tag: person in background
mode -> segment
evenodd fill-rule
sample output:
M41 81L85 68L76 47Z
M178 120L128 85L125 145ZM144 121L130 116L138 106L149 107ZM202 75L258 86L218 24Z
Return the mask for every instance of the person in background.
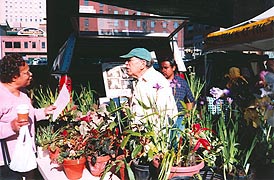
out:
M147 49L143 48L134 48L127 54L121 56L119 57L127 60L125 62L127 74L131 77L135 78L137 81L134 85L132 98L130 104L131 111L135 114L135 118L134 123L140 124L140 122L145 116L150 114L153 112L153 108L144 109L140 102L144 103L145 106L151 107L151 103L155 104L159 112L165 112L168 118L173 118L178 113L177 108L170 84L168 81L161 73L154 69L153 65L154 61L151 56L151 53ZM157 118L153 120L157 121Z
M259 75L260 79L259 83L258 84L260 85L261 97L266 96L271 96L271 98L273 98L274 90L274 61L272 60L268 60L266 63L266 69L261 71Z
M217 99L221 97L230 97L236 105L242 109L248 108L247 107L251 104L252 104L255 98L255 97L251 92L249 88L248 81L242 76L239 68L237 67L232 67L229 69L229 73L224 76L229 79L226 85L226 88L222 90L218 88L212 87L214 88L210 89L210 94Z
M19 133L20 128L23 126L29 126L30 134L33 140L34 145L35 131L35 127L34 125L36 120L46 119L46 116L53 113L53 112L56 107L52 105L46 108L38 109L34 108L31 103L31 99L25 94L23 90L31 83L32 78L32 74L28 65L24 60L19 54L11 54L3 57L0 63L0 114L0 139L6 139L8 149L11 159L14 151ZM24 104L28 105L29 110L29 114L28 118L24 121L18 121L17 112L17 105ZM34 171L30 171L32 172L18 173L23 177L27 177L27 179L33 179ZM3 161L2 149L0 152L0 161ZM35 153L35 147L34 150Z
M194 98L189 86L186 80L180 77L177 72L177 68L176 63L174 59L173 59L166 58L161 61L160 65L160 69L162 73L165 77L170 83L171 88L172 86L173 95L174 95L179 114L177 120L175 124L175 126L181 129L185 128L182 124L183 118L185 113L187 114L192 108L193 106ZM186 105L186 113L185 111L184 113L184 108L182 104L182 103L183 101Z
M267 59L266 66L266 70L270 72L274 73L274 60L273 59L269 59L268 61Z

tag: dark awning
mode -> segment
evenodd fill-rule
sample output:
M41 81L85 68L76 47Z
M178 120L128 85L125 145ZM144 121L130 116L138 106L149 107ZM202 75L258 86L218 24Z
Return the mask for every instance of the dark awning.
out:
M263 12L268 7L263 7L263 2L256 0L250 1L240 0L242 1L228 0L92 0L98 2L105 4L117 6L149 13L165 16L174 16L178 17L187 18L192 22L203 24L211 25L221 27L228 27L255 16Z

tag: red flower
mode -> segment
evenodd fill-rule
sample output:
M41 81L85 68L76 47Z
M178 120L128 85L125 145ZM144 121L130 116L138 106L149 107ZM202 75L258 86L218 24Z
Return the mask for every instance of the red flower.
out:
M200 124L198 123L194 124L193 125L192 129L193 129L191 133L198 134L203 131L210 130L209 128L201 128Z
M99 133L98 130L94 129L91 129L91 134L92 134L94 138L98 138Z
M115 135L118 136L119 136L119 128L117 126L115 129Z
M193 152L197 151L199 148L201 144L206 150L210 151L211 147L210 142L209 144L208 140L202 138L198 139L198 140L193 150Z
M214 133L211 129L207 128L201 128L201 126L198 122L197 124L193 124L193 131L192 129L191 133L194 133L194 137L198 139L197 142L194 147L193 152L197 151L199 148L201 144L205 149L209 151L211 148L211 146L208 140L203 138L199 138L201 137L199 136L201 132L208 130L209 130Z
M91 116L87 115L80 118L81 121L86 121L87 123L91 122L92 119Z
M67 130L64 130L62 133L63 136L66 137L68 136L68 134Z

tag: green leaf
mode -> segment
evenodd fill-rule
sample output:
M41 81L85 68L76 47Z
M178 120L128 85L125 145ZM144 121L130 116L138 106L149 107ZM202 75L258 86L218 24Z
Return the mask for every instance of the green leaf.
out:
M125 147L129 140L131 136L129 135L124 138L123 139L121 143L121 147L122 149L125 148Z
M112 121L109 125L109 127L111 130L117 126L117 123L113 121L113 123Z
M132 152L131 157L134 158L137 156L140 151L141 153L141 151L143 147L144 146L140 144L136 146Z
M140 137L143 135L141 133L130 130L128 130L124 132L126 132L126 133L131 135L132 136Z
M129 180L135 180L135 178L134 174L132 170L128 164L128 163L125 162L126 169L128 174Z

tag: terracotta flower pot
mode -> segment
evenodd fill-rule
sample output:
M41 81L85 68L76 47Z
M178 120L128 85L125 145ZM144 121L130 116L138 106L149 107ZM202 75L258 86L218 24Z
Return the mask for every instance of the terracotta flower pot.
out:
M74 160L66 159L64 159L63 166L65 173L68 179L73 180L80 179L82 177L83 171L85 167L86 159L87 158L83 157L82 158Z
M106 166L110 159L110 156L106 155L108 156L100 156L96 158L96 163L93 165L91 161L91 157L89 157L87 158L90 171L92 175L97 177L101 176L104 171Z
M59 155L60 151L60 150L58 147L55 151L51 151L49 148L49 158L50 156L51 163L57 163L57 159Z
M171 167L169 178L170 179L174 177L180 176L184 177L182 176L190 176L190 177L194 175L199 173L199 172L204 166L204 161L202 161L196 165L192 166L184 167Z

